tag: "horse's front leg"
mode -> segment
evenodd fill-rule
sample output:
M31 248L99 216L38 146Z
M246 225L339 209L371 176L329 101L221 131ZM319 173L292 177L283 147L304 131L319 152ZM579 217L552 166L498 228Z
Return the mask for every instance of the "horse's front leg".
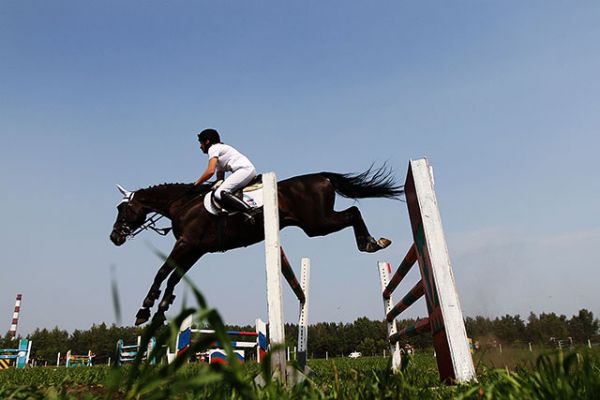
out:
M183 241L178 241L173 249L157 273L148 293L143 302L143 304L136 315L136 320L135 325L140 325L149 320L151 314L150 309L154 304L160 295L160 287L163 281L178 267L183 268L187 271L197 260L201 254L195 253L191 248L189 244Z
M200 257L202 255L198 255L192 262L184 262L180 265L178 264L176 269L172 272L167 282L164 294L160 303L159 304L157 313L155 314L155 318L160 318L164 320L164 315L165 313L173 302L176 296L173 293L176 286L184 276Z

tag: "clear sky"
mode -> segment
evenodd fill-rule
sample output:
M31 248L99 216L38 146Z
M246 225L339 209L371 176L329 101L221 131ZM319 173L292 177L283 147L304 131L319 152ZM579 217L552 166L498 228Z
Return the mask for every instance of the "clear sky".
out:
M600 203L597 156L600 145L600 3L593 1L324 2L54 1L0 1L0 151L2 287L0 294L0 332L8 331L16 292L24 293L19 333L26 334L37 327L87 329L94 323L116 321L110 294L111 265L117 275L124 324L130 325L160 263L152 248L168 253L175 240L146 233L117 249L108 239L119 199L116 182L132 190L164 182L193 182L208 162L198 147L195 134L206 126L220 130L223 139L248 155L260 171L275 171L280 178L316 171L360 172L374 162L391 164L399 181L404 181L408 160L427 156L434 167L437 194L464 315L469 316L559 312L569 316L586 307L599 317L600 217L596 206ZM351 229L326 237L309 239L296 227L282 231L282 242L297 268L301 255L312 258L310 321L350 322L358 317L383 318L376 261L398 262L409 247L411 234L404 202L365 199L358 204L373 235L392 238L393 246L372 256L357 252ZM202 258L188 275L229 323L252 323L256 317L266 318L264 247L260 245ZM292 292L285 288L286 319L292 323L298 315ZM420 304L405 315L425 315L425 304ZM406 290L417 281L416 270L407 278ZM182 305L183 284L174 309ZM340 209L353 202L339 201Z

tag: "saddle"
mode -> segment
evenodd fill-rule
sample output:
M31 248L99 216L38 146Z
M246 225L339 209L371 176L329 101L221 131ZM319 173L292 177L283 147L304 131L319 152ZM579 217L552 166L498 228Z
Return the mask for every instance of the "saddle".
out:
M244 193L247 193L262 189L263 185L262 178L262 174L258 174L257 176L250 181L247 185L231 194L236 197L243 201L244 201ZM217 188L223 183L223 180L219 180L212 186L211 191L211 197L210 195L212 205L223 213L226 212L220 202L215 198L214 193ZM251 207L256 207L256 205L248 204Z

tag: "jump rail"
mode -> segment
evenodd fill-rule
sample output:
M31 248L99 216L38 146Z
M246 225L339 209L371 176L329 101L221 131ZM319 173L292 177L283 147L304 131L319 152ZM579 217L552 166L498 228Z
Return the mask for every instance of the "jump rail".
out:
M256 319L255 332L245 331L225 331L228 335L232 336L251 337L256 339L252 342L248 341L230 341L231 346L234 348L234 352L237 359L242 362L246 360L245 349L255 349L256 353L257 362L262 362L266 354L267 348L267 342L266 325L261 319ZM174 353L167 351L167 360L170 364L177 358L188 352L192 342L192 333L209 334L214 333L214 330L206 329L192 329L193 315L191 315L182 321L177 339ZM216 363L223 364L227 362L227 357L225 351L220 348L207 349L209 364Z
M66 367L91 367L93 364L93 354L91 350L89 350L87 355L73 355L70 349L67 353L65 363ZM58 362L60 359L60 353L58 353Z
M445 382L449 383L470 381L476 377L453 274L434 189L432 171L426 159L410 160L405 186L406 199L414 241L399 267L390 279L391 267L387 262L378 262L385 317L387 322L392 360L392 368L396 371L400 368L401 358L399 340L416 335L428 332L432 334L440 378ZM429 317L420 319L415 325L398 330L395 318L416 301L425 295ZM392 299L392 293L418 260L421 278L405 296L395 306Z
M137 343L132 345L125 345L123 339L119 339L117 343L117 359L116 361L118 366L129 364L133 363L137 356L140 351L143 352L142 356L142 360L145 360L152 352L156 346L156 340L153 336L148 343L147 349L141 349L141 336L137 336ZM155 364L156 361L153 357L150 361L150 364Z

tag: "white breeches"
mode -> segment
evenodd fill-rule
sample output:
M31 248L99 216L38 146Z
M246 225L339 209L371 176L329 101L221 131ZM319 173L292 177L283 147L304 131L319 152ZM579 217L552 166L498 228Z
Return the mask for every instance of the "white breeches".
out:
M221 199L221 192L226 191L232 193L248 184L250 181L256 177L256 170L252 167L238 169L229 175L217 189L215 190L214 195L219 202Z

